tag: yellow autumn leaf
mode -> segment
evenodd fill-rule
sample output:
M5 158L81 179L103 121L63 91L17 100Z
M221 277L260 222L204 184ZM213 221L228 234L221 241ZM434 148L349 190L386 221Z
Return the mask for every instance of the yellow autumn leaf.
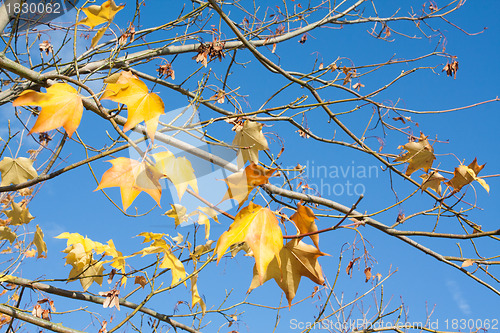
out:
M17 185L25 182L31 179L38 177L37 171L33 167L33 160L28 158L20 157L16 159L13 159L9 157L4 157L0 163L0 171L2 179L1 180L0 186L7 186L11 184Z
M408 151L394 160L396 162L409 162L405 175L410 176L414 172L422 168L426 173L431 168L434 160L436 159L434 155L434 149L429 143L426 137L422 132L418 141L412 141L398 148L403 148Z
M171 270L172 276L172 281L171 285L172 285L183 279L187 276L184 266L180 260L169 250L170 251L164 251L164 254L163 259L159 267L162 268L168 268Z
M239 208L246 201L252 189L263 184L267 184L269 179L277 169L266 169L261 166L251 162L244 170L231 174L224 180L229 188L221 201L232 199L236 200L239 204Z
M139 234L136 236L140 236L144 237L143 243L152 242L150 241L159 240L163 238L163 237L167 235L168 234L161 233L143 232Z
M209 207L198 207L199 214L197 223L201 225L204 225L205 229L205 239L208 240L210 235L210 218L214 220L215 222L219 223L217 215L218 215L217 211Z
M104 173L98 186L94 191L100 190L104 188L115 187L120 187L123 209L127 210L139 193L143 191L149 194L156 202L160 207L161 187L159 180L163 175L152 166L145 161L141 162L124 157L120 157L109 161L113 166Z
M43 232L39 226L38 224L36 227L36 231L34 237L33 242L37 249L38 254L38 258L45 258L47 254L47 248L46 244L44 240L44 236Z
M259 150L268 150L268 143L262 132L262 124L250 120L246 120L241 127L236 129L236 133L232 143L235 146L239 148L237 157L238 167L242 168L247 161L257 163L259 162L258 154Z
M121 72L120 75L113 75L104 81L107 85L101 99L106 99L127 105L128 111L127 121L124 125L123 131L125 132L133 128L138 124L143 121L145 122L148 136L152 141L158 125L160 115L164 114L164 104L161 98L156 93L149 93L148 89L145 83L137 78L130 72Z
M95 47L106 31L109 27L114 17L120 10L124 8L125 5L117 6L113 0L109 0L100 5L92 5L81 10L86 14L87 17L77 23L91 27L89 28L94 28L101 24L106 23L106 26L99 29L96 35L92 38L91 47Z
M34 219L34 218L30 213L27 207L22 206L18 203L12 201L11 206L11 210L5 212L6 216L10 219L9 224L12 225L20 225L29 223L30 221Z
M176 227L183 223L183 222L187 221L188 216L186 214L187 211L185 207L179 204L171 204L172 209L168 210L164 215L166 215L172 218L174 218Z
M198 192L197 179L196 179L193 168L190 161L184 157L176 157L169 151L164 151L152 155L156 162L156 167L159 171L167 176L176 188L179 200L180 201L188 186L189 185L197 194Z
M88 16L79 22L79 24L87 25L92 28L98 25L108 22L112 21L117 12L124 8L124 5L118 7L113 0L109 0L100 5L92 5L88 7L82 9L82 11Z
M47 88L47 93L42 93L31 90L25 90L13 102L13 106L40 106L41 110L36 121L29 134L34 133L46 132L58 128L62 126L66 131L70 138L78 127L82 118L83 110L82 98L78 93L75 88L65 83L57 83Z
M92 251L86 251L82 243L76 243L69 246L61 252L68 254L66 256L66 261L65 265L68 264L72 266L68 279L73 280L77 278L85 291L90 287L93 282L95 282L102 286L104 268L103 263L93 259Z
M477 158L475 158L474 161L467 166L461 165L454 170L454 177L447 182L446 184L450 186L454 189L454 193L460 191L463 186L470 184L474 180L478 181L481 186L489 193L489 186L484 180L477 177L477 174L484 168L485 164L479 166L477 163Z
M192 296L191 307L192 310L197 303L200 307L202 311L202 315L204 315L206 311L206 306L202 298L200 297L197 286L197 280L198 274L194 274L191 278L191 292Z
M433 173L421 175L420 178L423 178L421 187L422 191L423 191L428 188L432 189L433 190L440 195L441 195L441 182L445 181L446 180L442 175L437 172L431 172Z
M16 240L17 236L8 226L0 226L0 240L8 240L10 243L11 244Z
M279 266L280 261L279 257L279 252L283 246L283 235L277 219L273 212L267 208L262 207L251 202L248 206L242 209L236 216L234 221L229 228L229 230L223 233L218 240L216 248L216 252L218 256L217 263L221 258L229 247L233 244L245 241L253 252L255 258L257 271L262 280L267 267L273 258L277 258Z
M302 276L307 277L315 283L321 285L324 283L323 272L321 267L317 260L321 256L327 255L311 245L306 244L297 239L293 239L286 244L279 252L279 261L276 258L271 261L263 275L259 274L256 266L254 266L253 278L248 293L270 279L274 279L280 288L284 291L290 306L298 288ZM281 266L279 263L281 260Z

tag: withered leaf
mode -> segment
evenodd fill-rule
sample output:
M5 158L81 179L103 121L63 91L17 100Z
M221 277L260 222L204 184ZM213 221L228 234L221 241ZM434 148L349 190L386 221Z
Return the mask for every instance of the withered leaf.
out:
M394 160L396 162L400 161L409 163L406 171L406 175L409 176L414 172L421 168L426 172L431 168L434 160L436 159L434 155L434 149L429 143L426 137L422 132L419 139L417 142L411 141L403 146L397 148L403 148L408 151Z

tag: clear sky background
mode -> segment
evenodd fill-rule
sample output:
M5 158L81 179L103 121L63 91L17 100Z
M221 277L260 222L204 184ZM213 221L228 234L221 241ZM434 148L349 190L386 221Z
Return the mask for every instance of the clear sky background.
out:
M500 51L500 2L493 0L470 1L446 18L469 33L485 32L471 37L443 21L430 21L446 35L446 52L457 57L460 67L455 80L440 71L448 59L444 57L433 57L420 62L418 66L433 66L435 70L423 69L405 78L376 98L418 111L450 109L492 99L500 95L498 79L500 71L496 62ZM130 238L144 231L186 234L193 231L193 225L174 229L173 219L162 215L174 199L165 191L161 206L142 218L130 218L123 215L99 192L92 192L97 186L88 168L81 167L46 183L30 205L30 210L44 231L48 248L48 258L23 265L22 276L29 278L65 278L71 267L63 267L65 241L52 238L65 231L77 232L103 244L112 237L118 250L127 255L140 249L142 238ZM374 259L372 271L386 277L389 271L398 271L384 283L384 299L392 310L403 301L409 321L423 322L435 306L431 321L439 320L441 330L446 330L445 320L460 319L500 319L498 308L499 297L464 274L403 243L369 227L361 227L360 231L369 243L369 253ZM277 135L284 142L285 150L280 159L282 166L308 165L311 171L323 166L329 170L328 177L308 174L309 185L316 185L324 196L348 206L356 201L357 196L346 194L348 181L365 192L358 211L375 212L397 201L390 187L389 174L379 168L376 160L368 155L343 147L323 144L301 138L292 126L268 122L264 128L272 153L277 154L281 148ZM427 54L434 50L438 38L425 39L411 22L404 22L388 26L418 39L410 39L393 33L390 42L375 39L368 34L373 25L346 26L341 29L316 29L302 46L296 38L278 45L276 55L267 50L263 52L286 70L308 72L323 61L326 66L341 57L339 64L350 66L384 62L392 58L407 59ZM460 159L467 165L477 156L479 164L487 163L481 175L500 174L500 163L497 134L499 102L451 113L428 115L406 114L420 125L411 124L415 136L421 132L441 141L433 145L441 168L452 171ZM222 260L218 266L212 265L199 275L198 288L208 307L217 307L224 298L226 291L234 290L227 304L243 299L252 277L253 259L240 255L234 260ZM228 82L230 88L241 87L240 92L249 96L243 104L245 111L256 110L285 80L268 72L246 51L238 51L239 62L252 61L245 68L237 67ZM339 262L339 256L355 239L355 231L340 230L320 235L321 250L332 256L319 259L329 283L333 283ZM486 231L499 228L497 213L500 183L499 178L487 178L491 193L475 185L479 209L469 215ZM220 331L271 332L277 312L252 306L244 306L238 324L230 328L225 327ZM372 282L364 283L363 266L356 266L351 278L344 271L353 253L345 251L335 295L347 302L371 288ZM141 28L147 28L172 19L178 14L182 3L157 1L147 1L141 12ZM324 291L321 300L307 301L279 313L281 320L276 332L290 332L289 320L312 321L325 296ZM92 145L102 144L110 127L89 111L85 113L78 133ZM434 205L427 195L418 193L414 198L375 218L391 226L400 210L408 215ZM361 80L363 94L390 82L399 72L413 68L412 63L382 69ZM277 307L283 294L273 280L251 292L247 301ZM180 287L178 291L158 296L150 306L164 314L172 314L177 301L190 301L190 290ZM406 15L412 5L418 11L424 1L384 1L376 1L380 16L389 16L400 7L399 15ZM317 110L308 114L308 124L318 135L333 136L335 127L326 125L327 118L323 111ZM177 76L174 83L179 83L198 66L189 54L180 56L172 63ZM456 241L417 238L425 245L445 255L459 256ZM340 118L359 135L372 113L371 107ZM166 105L166 112L187 106L186 99L156 85L154 91L159 93ZM406 136L392 132L385 139L384 153L399 153L398 146L407 143ZM417 218L402 226L402 230L430 230L436 221L430 218ZM123 30L133 16L134 2L129 2L113 21ZM363 300L363 308L354 308L351 319L360 318L360 311L375 315L377 302L370 296ZM84 151L74 143L68 143L63 154L70 163L84 157ZM371 177L333 176L332 170L353 170L349 168L373 170ZM153 200L142 193L127 212L132 213L134 205L143 213L154 205ZM214 134L230 143L234 134L228 124L214 126ZM393 183L401 199L416 189L412 185L398 179ZM293 87L285 96L277 98L270 106L288 102L306 92ZM368 132L366 143L376 150L383 133L377 128ZM496 242L482 242L480 252L486 256L496 255L500 250ZM313 291L314 284L304 277L295 300L305 297ZM206 332L214 332L226 321L222 316L210 314L205 320L212 322ZM462 232L455 220L443 220L438 232ZM212 239L216 239L231 223L222 217L220 225L212 224ZM111 165L100 160L91 164L98 179ZM86 305L55 298L58 311ZM162 59L154 59L140 69L153 76ZM199 187L214 204L222 198L213 189ZM50 32L41 37L57 45L61 38L59 32ZM324 100L346 97L336 90L322 92ZM208 67L218 71L226 67L229 61L228 55L222 63L212 62ZM2 123L12 116L12 106L2 106ZM119 317L129 310L123 307L120 314L114 310L101 310L105 319L111 314ZM200 119L205 120L217 115L212 110L200 109ZM336 220L319 219L318 228L330 227ZM106 192L119 204L120 200L118 189L110 189ZM348 111L351 106L331 107L334 112ZM467 200L474 203L474 191L469 187ZM180 305L177 314L189 313L187 306ZM94 286L89 290L96 292L108 289L105 282L102 288ZM231 38L230 30L222 23L222 33ZM62 287L80 289L80 284L74 282ZM84 51L91 43L87 41L77 44ZM275 4L262 4L262 9L273 10ZM193 81L201 80L206 70L201 70ZM468 245L463 256L475 255ZM133 259L130 263L137 268L142 261ZM70 15L57 19L64 23L71 19ZM87 314L73 316L88 321ZM133 287L131 280L122 295ZM338 139L347 138L337 129ZM165 276L164 282L169 284L170 276ZM129 156L128 151L115 156ZM333 191L327 194L328 184ZM420 172L411 176L416 180ZM469 208L464 203L457 207ZM438 7L445 3L437 0ZM186 270L193 271L189 263ZM491 282L498 289L499 283Z

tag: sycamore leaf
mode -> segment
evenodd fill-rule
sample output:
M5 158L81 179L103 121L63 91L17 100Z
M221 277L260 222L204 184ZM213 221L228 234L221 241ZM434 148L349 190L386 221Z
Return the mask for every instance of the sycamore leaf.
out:
M176 237L171 237L174 242L175 240L176 244L179 244L183 242L184 238L185 237L181 234L179 233L178 232Z
M121 270L124 274L125 272L125 265L126 265L124 256L123 256L122 252L116 250L116 248L112 239L110 239L107 245L108 245L105 251L106 256L110 256L114 259L113 260L110 265L115 268ZM126 280L122 280L123 284Z
M257 163L259 162L258 153L259 150L268 150L268 143L262 132L263 125L254 121L246 120L241 128L236 129L236 134L233 140L232 145L239 147L237 160L239 168L243 167L246 161Z
M141 236L145 238L143 241L143 243L159 240L163 238L166 234L162 233L143 232L139 234L136 236Z
M159 180L163 175L147 162L140 162L124 157L120 157L109 161L113 166L104 173L98 186L94 191L100 190L104 188L115 187L120 187L123 209L126 210L133 202L140 192L144 191L150 195L157 203L160 207L161 187Z
M6 216L11 219L10 220L9 224L12 225L20 225L29 223L30 221L34 219L34 218L29 212L28 208L22 206L18 203L12 201L11 205L12 209L13 210L7 211L5 212Z
M163 253L163 258L159 268L170 268L172 275L172 280L171 285L172 285L185 278L186 274L184 266L180 260L173 254L170 247L162 237L166 234L145 233L145 232L138 235L145 237L144 242L153 242L150 246L143 249L135 254L142 254L142 256L150 254L159 253Z
M180 201L188 186L189 185L197 194L198 192L197 180L196 178L190 161L183 157L176 157L169 151L164 151L152 155L156 161L156 168L161 172L167 176L176 188L179 200Z
M97 32L95 36L91 39L91 48L93 48L97 45L101 38L102 38L109 27L110 26L109 24L105 26L100 28Z
M37 106L41 107L41 111L36 121L29 134L34 133L46 132L62 126L70 138L79 125L83 112L83 108L82 99L75 88L65 83L56 83L46 89L47 93L42 93L31 90L25 90L13 102L13 106Z
M286 244L279 252L279 258L281 262L281 270L277 258L273 259L265 271L263 279L261 279L257 270L256 266L254 266L254 274L248 293L268 280L273 278L281 289L285 292L290 307L299 285L302 276L308 277L312 282L322 285L324 281L322 269L317 260L318 257L326 255L313 246L304 243L297 239L293 239Z
M8 240L10 243L11 244L16 240L17 236L8 226L0 226L0 240Z
M111 100L122 104L126 104L128 109L128 114L127 121L124 125L123 131L125 132L133 128L142 121L145 122L148 136L152 141L157 128L160 115L164 113L164 105L162 100L156 93L149 93L146 84L133 75L131 72L122 72L118 75L112 75L103 82L108 83L105 91L101 98Z
M194 274L191 278L191 289L192 297L191 308L192 310L197 303L200 307L202 311L202 315L204 315L206 311L206 306L204 302L200 296L197 287L197 280L198 274Z
M420 175L422 176L419 177L423 179L421 187L422 191L423 191L428 188L432 189L433 190L440 195L441 195L441 182L445 180L446 180L442 175L437 172L433 172L429 174Z
M290 218L296 225L299 230L300 234L304 234L306 233L318 231L318 227L316 225L315 220L317 218L310 207L304 206L299 202L297 205L297 210ZM319 250L319 234L315 234L309 236L318 250Z
M139 284L143 289L147 283L147 280L145 276L141 275L142 276L136 276L134 280L134 284Z
M103 263L93 259L92 256L92 251L88 252L85 249L83 243L76 243L69 246L62 252L67 253L66 260L66 264L70 264L72 267L68 277L71 281L78 278L85 292L90 287L93 282L95 282L102 286L104 268Z
M421 168L426 172L431 168L434 160L436 159L434 155L434 149L429 143L426 136L422 132L418 142L413 141L408 143L403 146L397 147L407 149L406 153L398 157L393 161L397 162L401 161L404 162L408 162L409 164L406 171L406 175L409 176L414 172Z
M198 215L198 224L206 226L205 227L205 239L208 240L210 235L210 222L209 218L213 219L215 222L219 223L217 215L219 213L213 209L209 207L198 207L199 214Z
M454 189L454 193L460 191L462 187L470 183L474 180L479 181L480 185L484 187L487 192L489 192L489 186L484 180L477 177L477 174L484 168L485 164L479 166L477 163L477 158L475 158L474 161L467 166L461 165L455 169L454 173L454 177L445 184L450 186Z
M11 184L17 185L25 182L31 179L38 177L36 170L32 166L33 162L34 161L28 158L20 157L16 159L5 157L0 163L0 171L2 179L0 185L1 186L7 186Z
M47 254L47 248L46 244L44 240L44 234L39 225L36 225L36 230L33 241L37 249L38 254L38 258L45 258Z
M225 179L224 180L228 186L228 190L221 201L232 199L236 200L239 204L239 208L247 200L248 196L254 187L269 183L268 179L273 175L276 169L266 169L252 162L242 171L238 172L232 174Z
M169 250L170 251L164 251L164 256L162 261L159 267L162 268L170 268L170 269L172 273L172 281L171 285L173 285L187 276L183 263Z
M217 243L216 250L218 256L217 263L221 258L229 247L233 244L245 241L252 250L255 258L257 270L262 281L267 267L273 258L277 258L279 266L280 261L279 257L279 252L283 245L283 237L281 229L275 215L270 209L262 207L251 202L248 206L242 209L236 216L234 221L226 232L221 235Z
M103 244L99 242L94 241L77 233L72 233L64 232L54 238L63 239L67 239L67 247L70 247L76 244L81 244L85 252L89 254L94 250L97 254L101 254L107 250L108 246Z
M175 225L176 227L187 220L188 216L185 215L187 211L185 207L179 204L171 204L172 209L168 210L164 215L166 215L170 217L175 219Z
M101 6L96 5L92 5L88 7L82 9L82 11L88 16L78 23L80 24L86 25L92 28L103 23L112 21L117 12L124 8L124 5L118 7L113 0L109 0L104 2Z
M92 39L91 47L94 48L102 37L106 31L109 27L113 19L117 12L124 8L124 5L118 7L113 0L109 0L104 2L101 6L96 5L92 5L88 7L81 9L87 16L77 24L80 24L86 25L92 28L104 23L108 23L104 27L100 28L96 35Z

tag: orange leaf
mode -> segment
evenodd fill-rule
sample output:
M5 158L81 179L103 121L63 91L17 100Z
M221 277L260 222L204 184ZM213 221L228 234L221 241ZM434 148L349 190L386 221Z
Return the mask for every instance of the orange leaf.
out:
M418 141L419 142L412 141L408 143L401 147L407 150L408 152L396 158L394 161L408 162L409 164L406 171L406 175L409 176L414 172L421 168L426 172L431 168L434 160L436 159L434 155L434 149L429 143L426 137L422 132Z
M474 161L467 166L461 165L454 170L454 177L449 181L445 183L453 188L456 193L461 190L463 186L470 184L474 180L478 181L489 193L489 187L484 180L477 177L477 174L484 168L485 164L479 166L477 163L477 158L475 158Z
M276 169L266 169L252 162L244 170L233 174L224 179L228 187L228 189L222 200L234 199L239 202L240 207L247 199L249 194L254 187L268 183L268 179L273 175Z
M307 277L313 282L322 285L324 281L322 269L317 260L318 257L326 255L313 246L304 243L297 239L293 239L286 244L280 251L279 256L270 263L264 275L264 279L261 279L257 272L256 266L254 266L254 275L248 293L263 283L273 278L281 289L284 291L290 306L298 288L302 276ZM281 260L281 269L277 261Z
M164 104L161 98L156 93L149 93L146 84L133 75L131 72L122 72L118 75L113 75L107 78L104 82L108 84L101 98L110 100L127 105L128 111L128 116L127 121L124 125L123 131L125 132L133 128L142 121L145 121L148 136L152 141L157 128L160 115L164 113Z
M218 258L217 263L221 258L229 247L233 244L245 241L253 252L256 263L256 267L260 280L263 280L267 267L272 260L276 257L278 261L278 266L280 265L279 252L283 246L283 239L282 232L277 219L273 212L267 208L262 207L251 202L248 206L242 209L236 216L234 221L227 231L222 234L217 242L216 251Z
M304 206L299 202L297 205L297 211L289 218L295 223L301 234L318 231L318 229L315 223L315 219L317 219L315 215L310 207ZM309 236L318 250L319 250L319 234L315 234Z
M57 83L46 89L47 93L41 93L31 90L23 91L13 103L14 106L38 106L42 108L37 120L28 134L35 133L44 132L55 129L62 126L70 137L79 126L83 112L83 106L81 97L73 87L65 83Z
M94 191L100 190L104 188L115 187L120 187L123 209L126 210L136 198L139 193L143 191L149 194L157 203L160 207L161 187L159 180L163 175L146 162L140 162L124 157L120 157L109 161L113 166L104 173L98 187Z

